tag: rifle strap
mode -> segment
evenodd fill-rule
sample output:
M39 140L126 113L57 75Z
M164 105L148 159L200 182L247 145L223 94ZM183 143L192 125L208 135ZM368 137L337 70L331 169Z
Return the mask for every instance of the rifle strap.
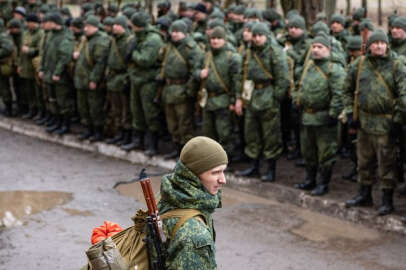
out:
M210 59L212 56L211 52L210 50L207 54L206 59L205 57L204 69L207 69L209 66ZM202 80L201 83L199 90L200 93L203 89L204 89L206 84L207 78L206 78Z
M294 91L295 86L294 75L294 69L295 65L294 60L290 57L288 57L289 74L290 82L289 91L289 95L291 98Z
M269 79L273 79L273 77L271 73L266 69L263 63L259 58L256 53L254 53L254 57L256 61L260 67L269 78Z
M361 56L360 60L359 60L357 73L356 82L356 88L354 94L353 114L353 118L355 121L358 120L358 101L359 89L360 77L362 70L362 66L365 59L365 56Z
M394 100L394 97L392 91L391 91L389 86L378 70L374 67L370 61L368 60L369 65L370 65L378 79L380 81L387 91L391 99ZM396 65L396 62L394 62L394 66ZM391 69L395 70L395 68L394 67Z
M212 54L211 57L209 59L209 63L213 71L215 76L220 83L223 88L227 94L228 92L229 94L229 90L223 79L220 75L217 70L214 62L213 59ZM227 52L229 56L231 52L229 51L227 51ZM209 52L210 54L212 53L210 52Z
M298 87L298 91L296 99L296 105L299 107L301 104L301 94L302 86L303 82L308 70L310 67L313 61L312 60L308 60L310 61L307 61L303 71L301 75L301 76Z
M175 209L162 214L161 217L162 219L177 218L179 219L176 224L170 235L170 239L174 239L178 230L191 218L198 217L201 222L202 220L204 224L207 225L207 221L205 217L199 210L195 209Z
M92 69L94 65L90 55L90 49L89 51L88 41L86 37L84 39L84 44L85 54L86 60L90 68Z
M247 48L245 57L243 67L243 77L242 86L244 91L244 86L246 79L247 81L248 71L248 64L251 57L251 49L249 48Z

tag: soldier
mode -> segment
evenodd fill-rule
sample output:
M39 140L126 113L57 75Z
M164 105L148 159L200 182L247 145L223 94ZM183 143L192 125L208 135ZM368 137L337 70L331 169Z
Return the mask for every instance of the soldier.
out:
M210 36L210 50L206 55L200 73L200 79L204 81L204 85L208 95L207 102L203 107L203 134L220 142L226 150L228 154L234 154L234 143L232 139L232 111L235 109L240 116L242 113L241 86L241 69L242 65L241 56L226 49L226 36L225 29L221 27L215 27Z
M372 206L373 202L371 193L374 180L376 175L381 185L382 193L382 203L377 215L386 215L393 212L393 191L397 182L395 171L396 164L395 143L398 122L402 117L402 110L404 110L406 95L405 67L388 47L388 38L385 32L380 29L372 33L367 43L367 55L358 59L350 65L346 81L344 98L349 126L357 129L359 115L359 126L357 135L358 147L357 145L358 168L360 189L356 197L346 202L346 207L361 206ZM377 174L375 174L375 162L377 162Z
M205 33L207 20L207 10L205 5L201 3L198 3L194 8L195 12L194 17L193 16L194 20L193 32L203 34Z
M119 11L119 8L117 4L111 3L108 5L107 12L107 16L114 18L116 18L117 15Z
M224 174L228 161L227 155L220 144L213 140L206 137L195 137L189 141L182 149L179 160L176 165L173 173L163 176L161 184L161 199L158 205L159 214L163 214L171 210L180 209L196 209L200 211L201 215L187 220L180 228L177 232L175 238L169 240L167 248L168 252L166 262L167 269L199 269L212 270L217 269L215 254L215 231L213 225L213 219L211 215L221 204L221 188L226 182ZM163 221L164 229L170 235L174 229L177 222L177 218L168 218Z
M150 156L156 155L158 150L158 132L162 129L159 117L161 112L159 105L153 103L156 96L157 88L156 76L157 77L159 70L158 58L160 49L163 45L162 37L159 31L150 25L151 17L146 13L141 11L134 14L131 19L133 30L135 33L136 42L131 52L131 57L130 66L133 66L130 71L131 86L130 101L130 105L132 116L132 124L133 134L131 143L122 146L122 149L127 151L138 148L144 148L144 136L146 132L148 140L147 145L146 154Z
M159 80L165 83L162 94L162 99L165 109L165 114L169 132L175 145L174 151L165 156L166 159L174 158L179 155L181 149L186 142L192 138L193 131L194 101L196 97L196 90L194 87L194 80L198 78L197 70L203 54L193 39L188 35L187 26L183 20L177 20L171 26L170 30L171 40L164 49L162 53L164 56L159 76Z
M1 17L4 21L4 25L7 25L9 20L13 19L12 18L12 15L13 7L11 3L11 1L7 0L0 0L0 19Z
M39 51L40 42L42 38L43 32L39 27L40 22L38 16L34 14L27 16L27 21L28 31L26 31L23 40L23 44L20 55L17 72L21 78L21 95L24 100L24 103L29 105L29 109L28 113L22 116L23 119L31 119L37 114L38 110L42 103L42 95L40 95L38 87L36 80L36 72L35 68L33 64L33 59L38 55Z
M74 99L73 98L73 91L70 84L71 82L68 71L68 65L71 59L73 51L73 38L71 32L64 27L64 22L62 16L58 13L52 13L49 17L49 23L52 30L52 33L47 43L41 60L39 76L43 81L47 90L49 100L55 120L55 122L47 127L46 131L51 133L54 132L59 135L67 133L70 129L70 118L72 115Z
M111 138L105 141L110 144L115 144L119 142L124 143L128 143L131 133L131 129L129 103L129 92L130 84L129 75L127 69L127 65L126 61L132 37L129 32L126 17L121 15L114 19L113 28L113 33L114 37L110 49L107 65L107 76L109 79L107 82L107 98L106 103L110 105L108 120L112 122L113 129L116 133L114 137Z
M336 39L342 43L342 47L345 48L347 42L347 38L349 35L348 31L345 28L345 17L339 14L336 14L331 17L330 23L331 35L335 37Z
M313 39L311 59L305 65L302 72L298 88L294 93L292 101L297 108L302 112L301 117L301 151L305 161L306 177L304 182L296 185L297 188L305 190L312 190L311 195L316 196L320 196L329 192L329 184L332 174L333 167L336 160L337 144L337 119L342 110L342 90L344 83L346 74L343 67L339 64L332 62L330 58L331 50L331 43L329 38L326 33L321 33ZM320 176L320 180L316 184L316 178L318 172Z
M275 9L271 8L266 10L265 10L262 15L264 18L265 19L270 22L271 26L271 29L276 38L277 39L281 38L283 35L285 31L285 27L284 26L282 17Z
M276 180L275 176L276 172L276 162L282 152L282 145L280 121L280 102L286 96L289 85L289 72L286 54L278 45L271 40L269 27L263 23L256 23L253 27L252 31L253 37L252 55L248 61L248 66L246 79L252 81L255 85L249 102L246 106L245 121L245 140L246 142L245 153L251 160L250 167L246 170L237 173L243 176L259 176L259 162L261 157L267 161L268 165L268 170L266 174L261 177L262 181L271 182Z
M354 13L352 17L352 24L351 29L352 35L361 35L361 30L359 29L359 25L364 18L366 18L366 13L364 8L360 7Z
M11 75L13 71L13 60L12 58L15 51L14 45L12 40L8 33L6 32L4 20L0 17L0 96L5 106L5 110L4 110L3 114L8 117L12 116L12 97L10 85L9 81Z
M113 34L112 30L114 22L114 19L113 18L108 16L109 17L106 17L103 21L104 31L110 36L114 35Z
M88 139L92 142L100 141L103 137L103 132L104 116L103 107L105 95L105 90L103 84L105 67L109 51L110 43L110 39L99 30L100 20L91 14L86 20L84 30L86 36L75 66L75 70L74 81L76 89L78 89L78 107L81 117L87 123L87 130L80 135L79 139L82 140Z
M397 17L393 22L391 32L392 36L391 45L391 49L399 55L401 55L406 56L406 17Z

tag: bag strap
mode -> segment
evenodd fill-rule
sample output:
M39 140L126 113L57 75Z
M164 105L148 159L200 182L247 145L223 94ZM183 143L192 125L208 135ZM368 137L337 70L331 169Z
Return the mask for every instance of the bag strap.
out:
M302 86L303 82L308 70L313 62L312 60L309 60L306 64L302 73L301 76L298 87L298 93L296 99L296 105L299 107L301 104L301 94Z
M246 79L247 81L248 71L248 64L251 57L251 49L249 48L247 48L243 66L243 77L242 86L244 91L244 86Z
M259 58L256 53L254 53L254 57L257 62L258 63L260 67L269 78L269 79L273 79L273 77L271 73L265 68L263 63Z
M212 56L211 52L210 50L207 54L206 59L205 57L204 69L207 69L209 66L210 59ZM207 78L206 78L202 80L201 79L200 89L199 87L199 92L200 92L204 89L206 84Z
M85 52L85 56L88 64L90 68L93 68L94 65L92 60L90 56L89 46L88 45L88 41L86 37L84 39Z
M355 121L358 120L358 101L359 89L360 77L362 70L363 63L365 60L365 56L361 56L360 60L359 60L357 73L356 82L356 88L354 94L353 114L353 118Z
M202 221L203 221L206 226L207 222L204 215L198 210L196 209L174 209L163 214L161 217L163 219L175 218L179 218L174 228L171 233L170 239L174 239L178 230L190 219L196 217L203 217Z
M380 81L387 91L392 100L394 100L394 97L392 91L391 91L389 86L378 70L377 70L375 66L373 66L371 62L368 59L368 64L370 65L378 79ZM394 67L392 67L392 70L394 70ZM394 64L395 65L396 61Z
M223 88L226 92L227 93L229 93L229 90L223 79L218 72L216 68L215 64L213 60L213 57L210 57L209 62L210 65L218 81L219 81ZM211 55L211 52L210 53Z

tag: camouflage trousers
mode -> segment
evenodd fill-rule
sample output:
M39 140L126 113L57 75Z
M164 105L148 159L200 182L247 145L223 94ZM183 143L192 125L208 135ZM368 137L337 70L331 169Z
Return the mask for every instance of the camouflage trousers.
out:
M160 115L161 111L160 106L154 103L154 99L156 94L157 86L156 82L151 82L145 83L141 85L132 83L131 81L130 105L132 120L132 128L138 131L143 132L149 131L154 132L158 132L161 128Z
M73 91L71 86L67 84L45 84L44 86L46 89L46 95L50 110L53 114L67 116L71 116L73 111L74 102L73 95Z
M12 101L12 94L10 84L10 78L8 77L4 77L0 75L0 96L2 99L4 103L11 103Z
M337 137L337 127L319 126L302 126L300 135L301 145L301 152L305 162L305 166L308 168L316 168L320 171L328 170L331 169L336 161L336 156L338 148Z
M112 130L117 131L124 129L131 130L131 125L129 105L129 96L125 92L117 91L108 91L106 97L106 104L108 108L108 114L106 120L105 126L111 127Z
M232 138L232 133L233 127L232 123L231 112L228 108L211 111L203 109L202 121L203 119L202 127L204 135L213 139L219 142L223 146L225 150L229 155L233 154L234 148Z
M168 130L172 137L173 142L183 145L189 140L193 137L193 116L194 118L193 109L193 103L183 103L179 104L165 104L165 112Z
M35 109L38 107L37 95L37 85L35 81L35 79L31 79L21 78L20 85L20 95L21 103L28 106L30 110Z
M104 107L105 93L104 89L100 88L96 88L95 90L86 89L82 89L77 91L77 98L78 110L82 121L88 125L98 127L102 127L104 124Z
M382 189L393 189L396 185L397 178L395 177L396 173L396 153L395 138L390 135L376 135L367 133L361 129L359 129L357 135L357 146L358 168L358 180L361 185L372 185L377 177ZM377 175L375 170L377 162Z
M245 115L244 130L246 144L245 153L250 159L258 159L262 157L265 159L277 159L282 152L282 141L280 115L279 108L275 109L273 108L260 111L257 111L247 108Z

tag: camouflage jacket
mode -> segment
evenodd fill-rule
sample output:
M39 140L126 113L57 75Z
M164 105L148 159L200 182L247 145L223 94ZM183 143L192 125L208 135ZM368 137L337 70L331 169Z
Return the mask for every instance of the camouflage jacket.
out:
M389 50L387 56L380 58L369 55L357 59L349 65L344 90L344 103L346 112L353 112L354 100L354 94L356 87L359 67L360 69L359 78L358 111L361 128L368 133L380 135L385 135L392 131L394 116L404 111L406 100L406 70L405 66L400 62L395 54Z
M280 46L275 43L268 40L266 44L260 47L252 46L251 51L251 55L248 61L247 80L251 80L258 84L270 84L261 89L254 89L249 105L249 107L254 110L261 110L270 109L279 110L279 102L286 96L289 86L290 80L288 63L286 54ZM273 76L271 79L269 75Z
M343 48L347 48L346 47L348 40L347 40L350 34L349 33L345 28L344 30L338 33L333 33L332 31L331 35L335 37L337 40L341 42Z
M209 72L205 84L208 94L207 106L204 109L212 111L227 108L230 104L234 104L237 98L241 98L241 87L242 73L241 75L242 61L241 56L237 53L229 51L225 45L223 48L217 49L213 49L207 53L204 59L202 59L201 66L202 69L208 66Z
M82 47L81 48L79 56L75 66L75 70L74 79L75 87L82 90L89 89L89 82L95 82L98 86L104 78L104 74L108 56L110 47L110 40L104 32L103 34L100 30L91 36L86 38Z
M12 2L8 0L4 0L0 2L0 17L4 19L5 23L6 26L7 24L7 22L12 19L13 13L13 8L11 3Z
M406 39L402 40L393 39L392 37L391 44L391 50L395 52L400 56L401 55L406 56Z
M305 34L301 37L296 39L292 38L288 35L286 37L282 37L279 41L283 46L287 46L288 48L287 52L288 56L292 58L294 60L295 64L296 67L300 67L305 64L304 63L307 55L311 46L311 39L306 35L308 34Z
M1 31L0 34L0 64L5 60L9 58L12 54L14 50L14 45L12 40L9 34L4 31Z
M136 40L135 45L132 51L131 56L131 61L130 65L134 67L130 71L130 75L131 79L134 83L138 85L143 83L150 82L155 80L158 74L160 65L159 61L159 51L164 45L161 35L153 26L149 25L142 32L138 32L135 34Z
M343 108L343 88L346 76L346 73L342 65L331 61L330 59L314 60L310 59L306 64L302 73L298 88L293 94L292 101L299 105L302 110L302 125L317 126L328 124L329 117L337 119Z
M29 30L24 33L23 41L23 45L29 47L28 53L21 53L19 60L18 66L21 68L20 77L29 79L33 79L35 76L35 69L33 65L32 59L37 56L38 56L39 52L40 43L43 35L42 29L37 28L39 29Z
M163 60L160 75L167 83L163 91L163 101L168 104L178 104L186 102L188 98L194 97L196 94L196 90L194 87L193 81L198 80L199 76L198 70L203 54L196 42L190 37L186 37L185 39L176 43L168 43L162 52ZM186 80L183 84L178 83L172 84L170 80Z
M205 218L207 224L196 218L189 219L177 232L174 239L169 239L167 246L167 257L166 264L168 270L184 270L189 269L200 270L211 270L217 268L215 257L215 232L211 215L217 208L221 207L221 193L214 195L209 194L205 189L199 178L190 171L182 162L178 161L173 173L163 176L161 184L161 199L158 205L159 212L162 214L174 209L196 209L201 211ZM164 231L170 236L179 218L164 219Z
M44 74L43 82L50 83L55 83L52 78L52 76L58 76L61 78L57 83L69 83L68 64L72 56L73 50L73 38L71 34L67 29L64 28L60 30L53 30L50 34L49 38L45 44L43 49L44 49L40 65L40 69Z

